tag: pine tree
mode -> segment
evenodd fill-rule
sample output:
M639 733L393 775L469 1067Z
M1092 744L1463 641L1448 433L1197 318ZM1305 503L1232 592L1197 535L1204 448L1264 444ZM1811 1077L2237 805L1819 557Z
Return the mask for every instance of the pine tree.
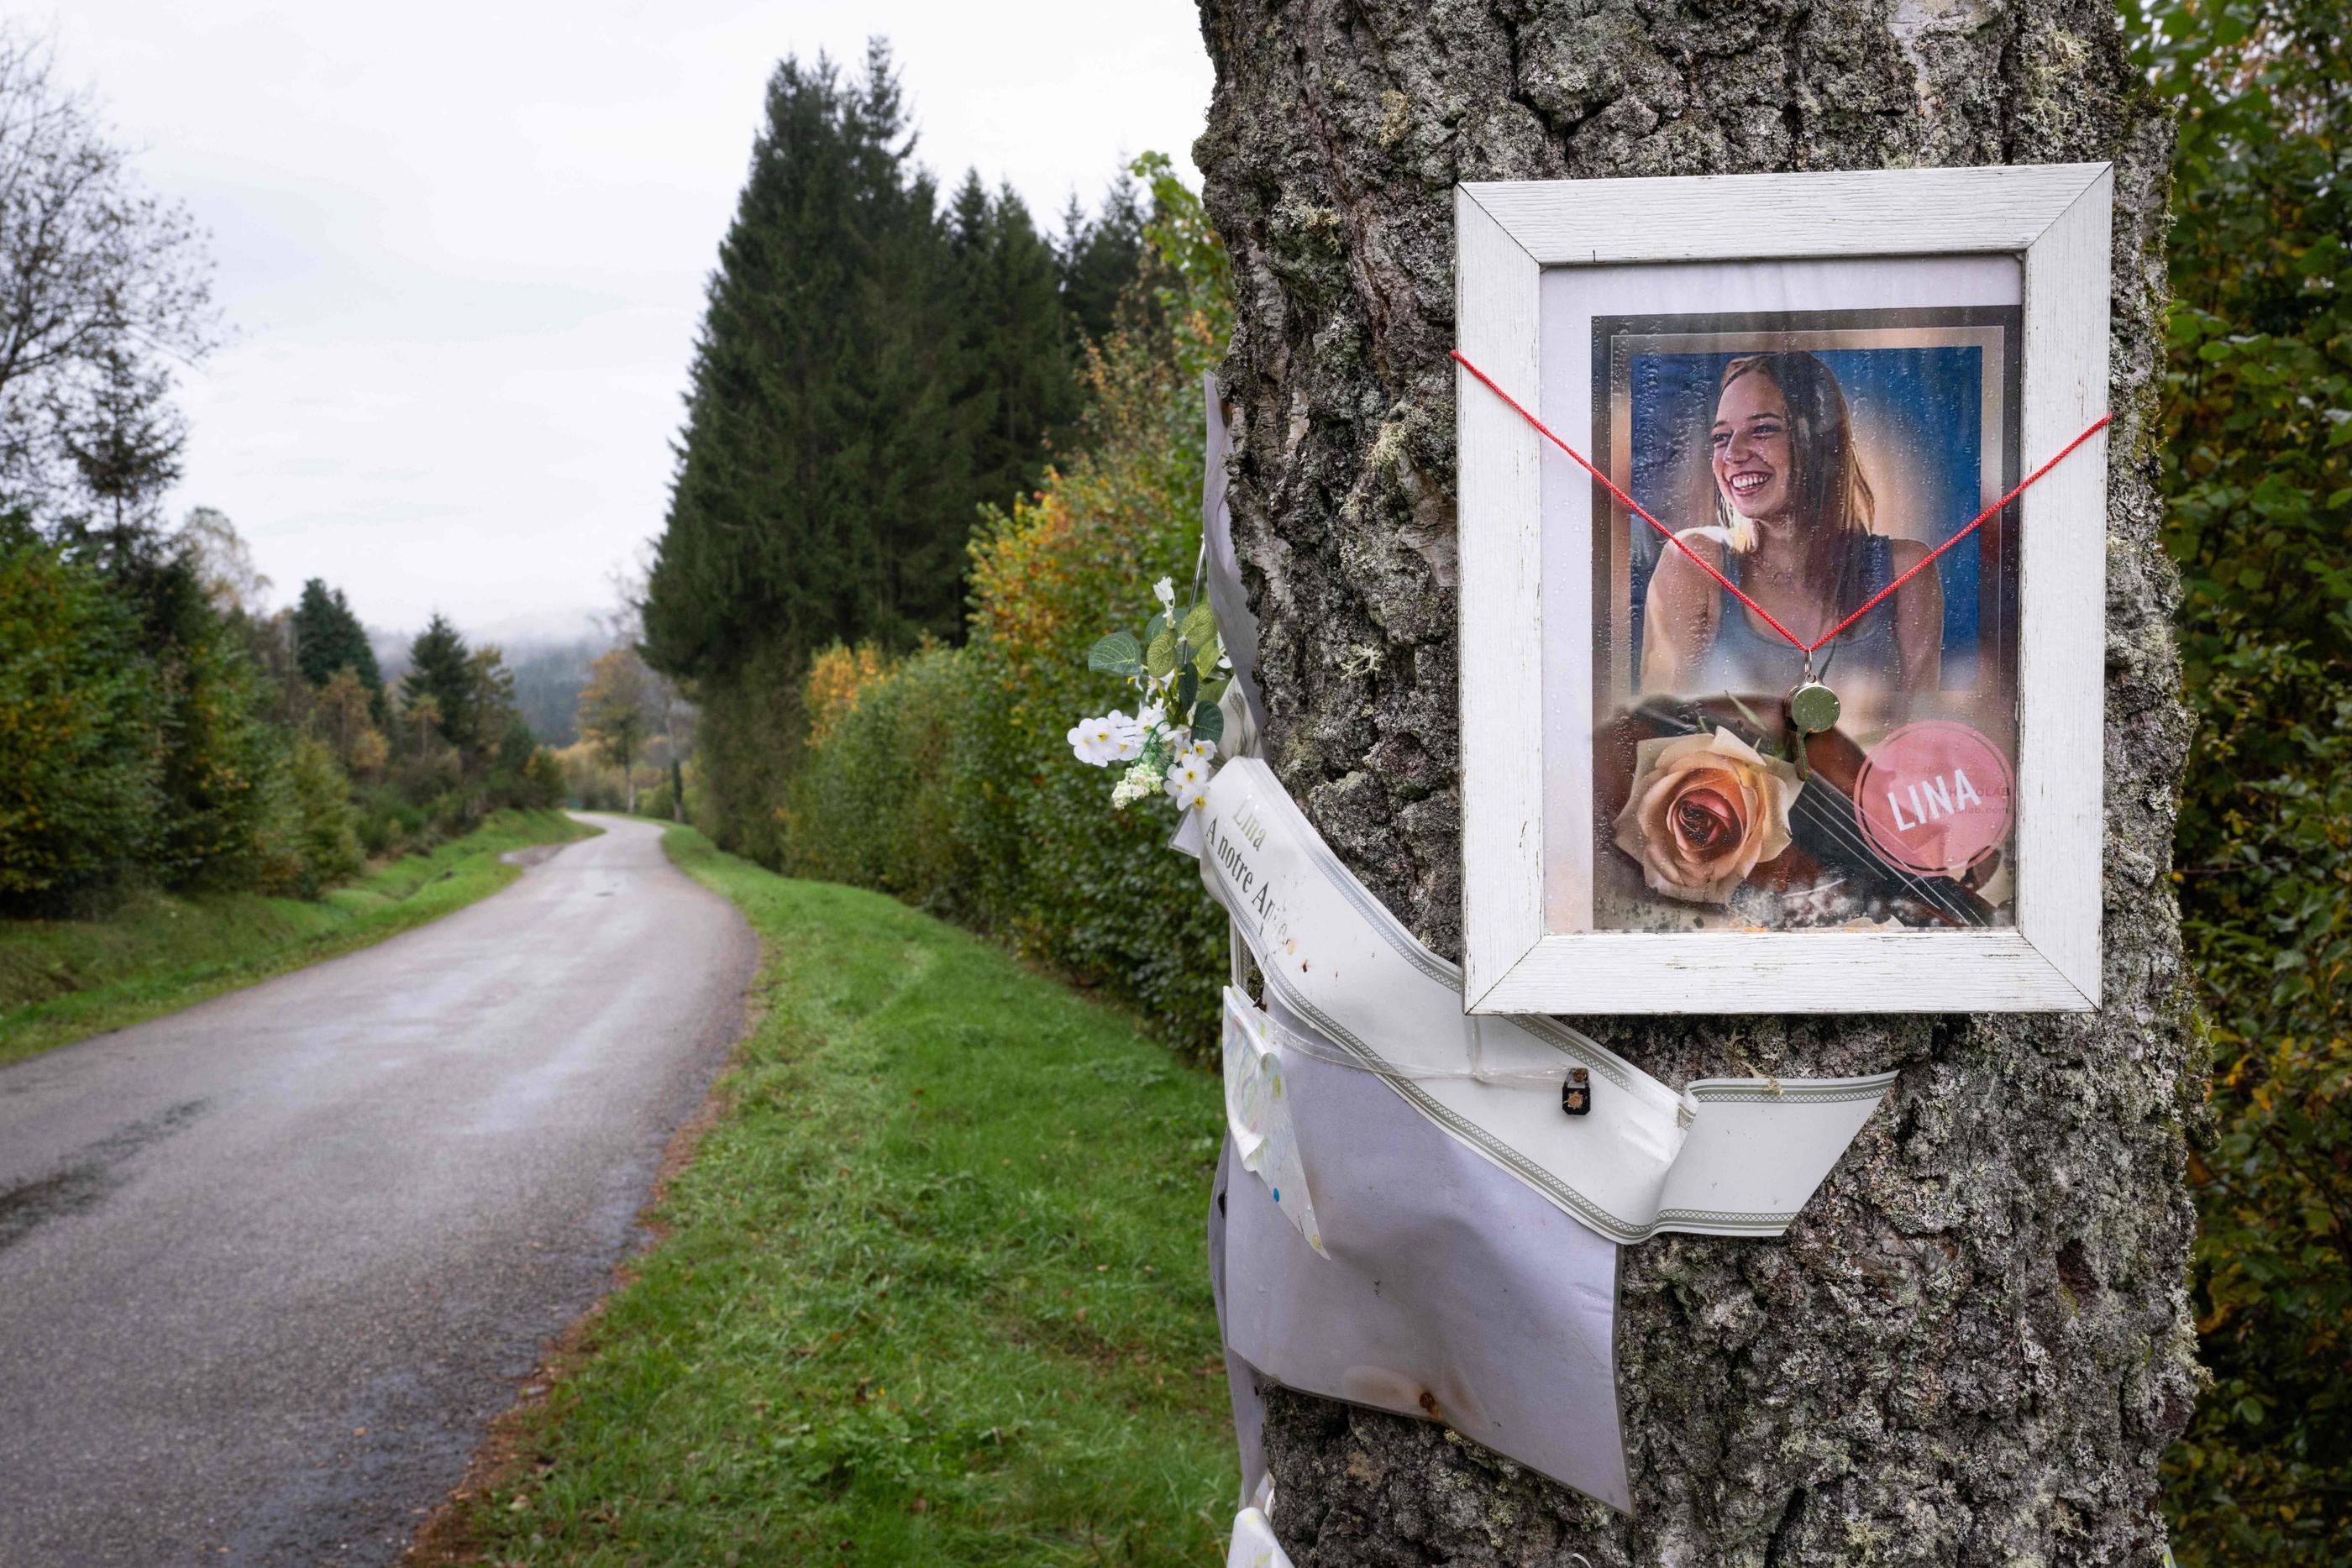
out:
M431 700L433 723L444 738L462 752L472 747L476 734L478 712L478 677L473 656L460 632L437 612L410 646L411 667L401 683L402 697L414 712L422 698Z
M1132 173L1125 173L1108 189L1101 212L1089 221L1074 193L1063 218L1063 235L1056 256L1063 308L1076 334L1086 342L1101 342L1116 326L1121 305L1144 259L1144 216Z
M381 699L383 686L379 665L367 634L340 589L331 589L319 578L307 580L291 617L296 663L305 679L314 687L323 687L340 669L351 668L373 698Z
M960 453L941 439L954 340L941 287L944 250L929 180L911 162L912 142L887 47L870 47L865 79L853 85L822 55L813 68L788 57L774 71L747 183L708 291L667 523L649 580L645 613L647 648L656 666L681 675L724 675L771 639L800 650L837 639L952 632L960 605L961 544L970 526Z
M160 706L156 672L141 654L139 617L98 571L40 538L21 513L0 510L0 913L14 915L59 906L74 894L142 864L154 845L162 804L157 735Z
M185 423L169 402L170 374L123 346L102 349L94 358L88 406L61 421L57 440L79 483L82 499L68 513L62 536L70 541L100 544L119 557L140 548L159 530L162 497L180 476Z
M945 213L919 165L889 49L877 39L854 81L823 56L811 67L788 57L773 72L747 180L707 292L667 517L643 601L643 655L656 672L695 681L709 727L706 779L722 841L761 854L730 822L772 826L772 791L800 740L799 685L813 650L836 642L906 648L926 636L957 642L962 634L968 542L983 504L1003 505L1040 482L1055 440L1073 423L1079 403L1058 258L1017 198L970 177Z
M1009 506L1015 496L1034 490L1044 475L1050 442L1076 421L1081 402L1060 293L1059 259L1031 222L1025 204L1008 185L991 197L975 172L969 172L954 200L950 221L953 300L958 319L961 375L956 391L956 426L969 455L971 505Z

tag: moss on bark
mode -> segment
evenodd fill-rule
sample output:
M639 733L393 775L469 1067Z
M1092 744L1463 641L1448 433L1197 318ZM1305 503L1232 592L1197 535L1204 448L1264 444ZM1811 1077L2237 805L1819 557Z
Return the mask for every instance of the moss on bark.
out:
M1783 1242L1665 1238L1623 1253L1618 1356L1637 1513L1622 1520L1433 1427L1273 1391L1267 1442L1278 1486L1277 1529L1303 1568L1369 1563L1664 1565L2158 1563L2157 1457L2185 1423L2198 1380L2183 1275L2194 1217L2183 1186L2184 1124L2200 1087L2168 874L2177 780L2189 736L2168 625L2176 584L2159 548L2151 438L2160 361L2168 123L2129 68L2106 0L1552 1L1202 0L1218 86L1200 161L1210 213L1233 252L1240 317L1223 381L1238 409L1232 487L1237 541L1260 619L1273 764L1335 849L1427 942L1452 953L1459 943L1451 188L1456 181L2090 160L2116 165L2107 624L2105 1006L2096 1016L1586 1020L1594 1034L1668 1082L1720 1073L1838 1074L1901 1067L1896 1091Z

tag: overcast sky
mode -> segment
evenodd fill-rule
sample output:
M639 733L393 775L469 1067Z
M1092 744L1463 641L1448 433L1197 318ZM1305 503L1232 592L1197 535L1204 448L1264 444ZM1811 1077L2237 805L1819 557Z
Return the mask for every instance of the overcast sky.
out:
M580 0L527 5L417 0L394 7L237 0L73 0L60 6L0 0L0 12L54 37L60 76L93 90L152 187L184 201L211 232L234 344L184 379L192 436L173 513L202 503L230 514L285 603L314 574L343 587L371 626L413 629L437 607L474 633L509 639L569 629L608 600L607 575L659 530L699 295L739 191L771 67L787 53L858 60L869 32L892 39L920 132L919 156L948 183L969 165L1019 190L1043 222L1055 223L1073 189L1091 207L1127 156L1165 150L1195 182L1188 152L1202 127L1212 80L1191 0L1027 0L1003 6L950 0Z

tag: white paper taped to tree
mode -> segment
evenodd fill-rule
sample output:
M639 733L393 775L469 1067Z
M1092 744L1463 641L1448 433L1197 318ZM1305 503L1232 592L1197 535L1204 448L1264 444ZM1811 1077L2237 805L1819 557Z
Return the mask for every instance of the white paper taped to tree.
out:
M1269 1202L1255 1201L1231 1152L1221 1175L1225 1210L1211 1217L1210 1244L1228 1357L1292 1389L1444 1424L1476 1442L1623 1511L1631 1506L1614 1381L1613 1325L1617 1247L1417 1111L1378 1075L1287 1050L1279 1032L1299 1154L1315 1186L1326 1254L1318 1259ZM1246 1371L1232 1380L1245 1491L1264 1478L1258 1394Z
M1242 993L1229 987L1224 993L1223 1062L1228 1127L1241 1166L1259 1177L1269 1197L1317 1253L1325 1252L1297 1143L1283 1061L1274 1046L1272 1019Z
M1612 1241L1636 1242L1662 1230L1753 1236L1780 1235L1882 1100L1895 1074L1837 1080L1701 1080L1679 1093L1580 1034L1547 1019L1465 1016L1459 969L1423 946L1336 860L1261 760L1235 758L1218 773L1202 810L1202 876L1256 956L1273 1001L1330 1061L1355 1062L1454 1138ZM1563 1115L1559 1091L1544 1087L1580 1067L1590 1075L1590 1114Z

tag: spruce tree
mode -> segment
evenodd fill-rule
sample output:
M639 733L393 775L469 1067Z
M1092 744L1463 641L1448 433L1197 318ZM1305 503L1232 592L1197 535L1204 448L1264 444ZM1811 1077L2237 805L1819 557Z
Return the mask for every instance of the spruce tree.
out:
M1059 263L1053 248L1037 232L1021 198L1007 185L990 196L976 172L969 172L954 200L948 226L961 372L956 390L956 427L969 454L970 504L1003 507L1042 480L1051 442L1076 420L1081 401L1060 294Z
M864 80L848 84L830 59L782 61L772 77L748 179L708 289L667 527L649 580L645 614L647 649L656 666L680 675L725 676L772 640L802 651L837 638L906 642L923 632L951 633L959 618L962 541L969 530L967 464L944 428L956 343L943 286L944 247L929 179L911 162L913 142L886 45L870 47Z
M1060 292L1065 311L1077 339L1097 343L1111 331L1144 257L1144 216L1132 174L1124 172L1107 193L1102 210L1090 220L1073 193L1063 218L1063 235L1057 250Z
M471 747L476 737L478 709L478 674L472 654L460 632L437 612L410 646L410 669L402 680L403 700L413 706L425 697L432 700L436 725L444 738L463 751Z
M341 669L352 668L372 697L380 699L383 689L380 669L368 636L340 589L331 589L319 578L307 580L290 617L296 664L310 685L322 688Z
M1040 482L1055 437L1075 421L1079 404L1058 258L1017 198L970 178L944 213L920 165L888 48L877 39L854 80L821 55L813 67L787 57L772 74L745 185L707 291L667 516L643 603L643 655L657 672L695 681L708 725L705 780L722 841L758 854L772 824L774 787L800 742L799 687L811 653L834 641L905 648L925 636L961 640L968 542L983 504L1005 505Z

